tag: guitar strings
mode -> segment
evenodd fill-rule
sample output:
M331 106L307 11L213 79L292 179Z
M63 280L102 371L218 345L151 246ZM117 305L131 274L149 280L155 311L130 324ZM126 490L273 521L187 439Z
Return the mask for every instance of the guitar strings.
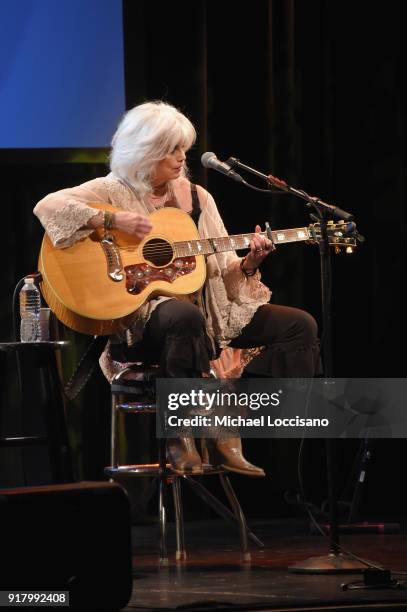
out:
M151 245L146 243L143 248L157 249L168 248L179 248L186 247L192 243L198 243L209 242L209 239L202 240L198 240L184 241L175 243L174 247L169 244L170 243L158 244ZM123 246L119 248L127 249L136 248L140 245L132 245L130 246ZM230 244L232 241L229 239L225 239L225 244ZM236 243L243 242L235 239L232 240ZM221 243L221 239L217 238L217 243Z
M255 234L251 233L226 237L222 237L198 239L193 239L189 241L178 241L173 245L164 241L160 244L145 244L142 248L142 252L149 258L156 256L168 257L174 253L178 256L199 255L209 254L237 249L238 250L248 248L247 239L251 239ZM298 239L298 231L307 229L302 227L278 231L273 229L273 234L283 233L286 236L284 241L278 241L279 243L295 241ZM135 245L121 246L116 244L116 247L123 251L133 251L139 248L139 245ZM200 243L203 247L200 251L195 245ZM268 232L260 232L259 235L266 236ZM191 243L195 243L193 247L191 249ZM217 251L212 250L214 245ZM153 238L150 240L157 240L157 238ZM215 240L216 244L212 245ZM312 239L310 235L308 239ZM205 250L209 247L209 251Z
M176 248L158 247L151 248L144 247L141 249L143 253L150 255L159 254L169 254L175 252L180 252L190 253L192 250L196 255L205 254L210 254L214 252L212 249L207 251L203 249L200 250L196 249L190 249L186 244L185 246ZM115 245L121 250L124 251L134 251L138 249L137 244L133 247L127 247ZM228 247L225 251L232 250L235 248L243 249L249 247L246 245L237 246L232 248Z
M188 250L192 250L188 242L180 243L179 241L174 247L168 244L156 245L149 245L147 244L142 247L142 252L148 252L149 254L168 253L175 251ZM244 249L249 247L246 242L234 240L235 245L231 245L229 239L223 243L217 239L217 244L214 246L218 248L227 247L225 250ZM124 246L116 245L120 250L129 251L138 249L140 245ZM203 249L210 246L212 252L212 245L205 245L201 251L193 244L193 249L197 251L196 254L201 254ZM290 241L289 237L286 242ZM294 241L295 237L293 237Z
M191 252L190 243L204 243L204 249L207 245L211 247L210 253L213 253L212 248L211 241L216 240L216 248L228 247L224 250L242 249L249 248L246 242L247 238L251 238L256 234L241 234L241 235L225 237L219 237L212 239L194 239L190 241L178 241L173 245L164 242L161 244L147 244L143 246L142 251L148 255L148 256L170 254L177 251L181 252L187 250L189 254ZM291 239L295 241L297 237L297 233L298 229L302 230L304 228L298 228L290 230L282 230L282 233L286 234L286 240L283 242L289 242ZM120 250L129 251L137 249L139 245L123 246L117 245ZM197 249L196 255L203 254L209 254ZM234 241L236 244L229 248ZM259 233L264 236L266 232Z
M189 245L192 243L207 243L205 246L211 246L208 242L215 240L218 244L214 246L228 246L234 242L239 246L242 244L240 248L244 248L247 246L245 241L250 235L241 235L237 237L220 237L213 239L202 239L198 240L194 239L190 241L177 241L172 247L169 243L157 244L147 244L143 246L143 251L156 252L170 251L179 249L190 249ZM138 248L138 245L130 246L119 246L120 249L125 250L130 250Z

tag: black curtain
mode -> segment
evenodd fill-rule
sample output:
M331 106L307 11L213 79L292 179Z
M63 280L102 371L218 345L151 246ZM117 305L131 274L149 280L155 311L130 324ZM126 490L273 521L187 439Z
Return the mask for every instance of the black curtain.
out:
M150 99L163 99L177 106L190 117L198 129L198 142L188 158L193 179L212 191L229 232L244 232L268 220L274 229L309 224L309 212L302 201L286 195L264 195L249 191L213 171L205 172L199 161L203 151L214 151L221 160L232 155L264 172L270 172L292 184L354 213L359 230L367 239L354 255L333 257L333 289L334 371L335 376L404 377L406 335L402 319L404 313L406 222L405 210L406 118L403 20L399 6L334 0L259 0L242 3L180 0L176 3L124 0L126 91L127 108ZM42 230L31 214L32 205L46 193L106 173L105 166L40 164L7 164L3 188L3 225L6 229L1 316L2 338L7 339L10 322L10 301L13 285L26 271L35 268ZM273 302L306 308L320 321L320 278L318 249L307 244L281 246L263 267L263 278L273 289ZM282 500L282 491L296 486L294 442L266 441L255 445L249 442L250 458L261 463L273 473L264 486L275 499L274 512L289 512ZM369 479L375 485L365 497L376 510L397 498L398 482L390 477L392 463L399 461L402 450L399 444L378 441ZM88 430L79 417L86 454L81 457L81 471L88 477L96 477L106 462L107 423L95 417L96 407L91 413ZM95 406L106 405L107 388L96 385L92 396ZM257 496L259 483L244 483L247 499ZM310 465L320 461L315 445L309 452ZM256 504L251 511L261 512Z
M232 155L264 172L269 171L292 184L354 213L361 233L366 235L366 244L354 255L333 258L333 305L335 374L346 376L403 376L404 368L401 350L406 336L402 324L403 267L406 225L405 211L405 118L404 47L401 16L395 6L385 11L382 5L321 0L306 3L289 0L259 0L252 3L179 2L175 4L125 1L127 99L129 107L148 99L164 99L183 109L197 125L200 139L189 157L193 176L214 194L229 231L243 231L268 218L275 228L309 223L309 214L302 201L284 195L264 196L251 192L211 171L207 177L198 160L203 151L212 150L222 159ZM305 307L320 319L320 281L317 249L299 244L281 247L264 269L264 276L273 288L275 301Z

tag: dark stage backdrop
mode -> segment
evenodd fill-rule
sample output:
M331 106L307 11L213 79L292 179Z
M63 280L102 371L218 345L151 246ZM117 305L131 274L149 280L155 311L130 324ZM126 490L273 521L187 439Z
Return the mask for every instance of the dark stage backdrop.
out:
M366 242L355 255L333 257L333 296L334 372L335 376L404 377L406 333L404 324L406 220L406 150L405 36L402 30L403 19L396 4L322 0L303 2L291 0L259 0L242 3L181 0L177 2L124 1L126 98L128 108L149 99L163 99L181 108L198 127L198 143L189 156L193 179L206 185L215 197L229 232L245 232L268 219L274 229L308 224L308 212L301 201L284 195L267 196L250 191L211 171L206 175L198 160L204 151L214 151L221 160L232 155L264 172L269 172L353 213ZM2 221L4 254L2 280L1 339L10 338L10 302L14 284L26 272L35 269L42 231L31 211L36 201L47 193L106 173L104 164L8 163L4 162ZM247 442L249 458L265 466L270 475L263 483L240 479L237 485L249 514L259 516L282 515L292 512L283 500L283 491L296 488L296 442ZM273 289L273 302L306 308L320 321L319 255L316 248L302 244L282 246L263 267L263 277ZM97 373L79 402L69 411L75 436L78 474L87 478L99 478L108 457L108 388ZM404 456L404 442L383 441L376 445L364 497L367 512L393 511L401 500L400 485L394 467ZM305 483L317 501L325 495L325 475L320 469L323 445L315 442L305 453ZM87 338L77 340L66 369L71 368ZM341 446L345 467L351 461L356 444ZM271 501L260 507L256 500L267 498Z

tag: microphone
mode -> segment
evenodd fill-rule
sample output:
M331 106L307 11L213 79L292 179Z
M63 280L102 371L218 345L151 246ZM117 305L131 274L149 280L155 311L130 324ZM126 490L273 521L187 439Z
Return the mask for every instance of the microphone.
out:
M222 173L229 177L238 182L244 182L243 178L238 174L232 170L232 166L226 162L222 162L218 160L216 154L212 152L205 152L201 157L201 161L202 165L206 168L210 168Z

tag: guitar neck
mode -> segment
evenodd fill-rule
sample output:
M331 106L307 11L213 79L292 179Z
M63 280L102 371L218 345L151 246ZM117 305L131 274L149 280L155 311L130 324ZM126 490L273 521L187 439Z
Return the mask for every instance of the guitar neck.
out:
M176 257L182 257L196 255L206 255L234 250L249 249L251 240L253 239L254 233L247 233L223 237L175 242L174 246ZM271 232L274 244L290 243L307 240L311 238L307 227L280 230L275 230ZM260 232L260 235L267 237L267 232Z

